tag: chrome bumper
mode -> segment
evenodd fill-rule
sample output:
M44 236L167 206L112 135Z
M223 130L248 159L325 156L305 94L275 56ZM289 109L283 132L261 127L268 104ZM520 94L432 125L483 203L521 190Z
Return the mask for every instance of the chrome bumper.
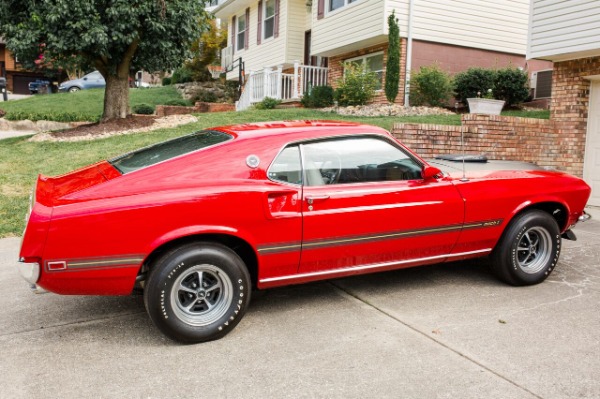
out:
M40 264L37 262L24 262L24 259L19 259L19 271L21 275L29 284L34 285L36 284L40 276Z
M581 222L585 222L591 219L591 215L587 214L584 210L582 214L582 215L579 216L578 221Z

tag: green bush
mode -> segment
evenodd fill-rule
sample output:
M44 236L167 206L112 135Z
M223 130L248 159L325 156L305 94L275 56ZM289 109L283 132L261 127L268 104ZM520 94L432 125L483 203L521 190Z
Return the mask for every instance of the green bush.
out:
M528 76L526 72L513 67L509 67L497 71L495 77L495 82L493 92L494 98L505 101L508 106L524 102L529 96Z
M332 106L334 102L334 89L330 86L316 86L311 89L304 94L301 100L301 104L306 108L320 108Z
M170 99L172 100L165 101L163 104L163 105L172 106L189 106L191 105L189 101L182 99Z
M13 121L24 120L36 121L45 120L59 122L93 121L98 121L101 117L98 115L89 115L81 113L69 112L38 112L16 111L10 111L5 115L5 119Z
M278 105L282 102L281 101L273 98L267 97L266 97L260 102L255 104L254 106L255 108L260 110L273 109Z
M452 79L448 73L444 71L436 64L433 65L421 67L418 72L412 75L410 85L410 104L419 106L422 105L438 107L442 107L447 105L453 91Z
M386 63L386 72L385 91L386 97L389 103L393 104L398 94L398 88L400 76L400 57L401 49L400 34L398 21L394 11L388 16L388 40L389 44L388 49L388 57Z
M133 106L132 109L133 113L137 114L141 114L150 115L154 113L154 108L152 105L144 103L140 103Z
M378 77L376 73L370 71L364 66L351 63L343 63L344 73L344 77L338 81L338 87L334 93L334 97L340 106L345 106L364 105L371 101L375 94L375 91L379 83Z
M172 84L172 78L170 77L164 77L162 80L162 86L167 86Z
M463 72L457 74L454 78L454 90L458 99L465 104L467 104L467 98L485 97L485 96L489 89L494 89L496 78L496 71L491 69L475 68L471 68Z
M217 96L214 92L208 91L200 91L193 98L194 102L198 101L202 102L206 102L213 103L218 101L218 97Z
M192 77L193 71L188 68L184 66L179 68L174 71L172 76L171 79L172 84L191 82L193 80Z

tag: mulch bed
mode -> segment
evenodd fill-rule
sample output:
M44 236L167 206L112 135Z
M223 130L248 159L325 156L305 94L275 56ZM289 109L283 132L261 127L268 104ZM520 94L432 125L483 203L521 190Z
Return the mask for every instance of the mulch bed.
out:
M118 119L105 122L101 122L81 125L68 130L56 131L49 133L56 138L63 138L85 136L91 136L136 129L147 127L152 125L157 118L157 116L149 115L130 115L123 119Z

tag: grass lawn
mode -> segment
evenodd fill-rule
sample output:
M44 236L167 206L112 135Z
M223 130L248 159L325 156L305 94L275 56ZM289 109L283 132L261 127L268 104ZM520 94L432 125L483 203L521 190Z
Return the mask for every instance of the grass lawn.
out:
M460 125L460 115L411 117L345 117L329 113L306 109L286 109L284 110L270 110L201 114L199 122L175 128L131 135L117 136L89 142L60 143L48 142L28 142L26 137L22 137L0 140L0 237L15 236L21 235L24 228L24 218L28 205L28 197L38 174L58 175L103 159L108 159L131 150L208 127L222 125L252 122L279 120L308 119L332 119L352 121L377 125L390 130L393 124L398 122L411 123L427 123L453 125ZM101 91L88 90L83 92L41 96L35 96L30 99L17 101L10 106L21 101L33 101L41 107L44 102L48 102L48 106L52 105L51 99L79 110L77 103L86 96L95 96L101 100ZM169 92L153 89L132 90L131 100L156 104L160 95L170 96ZM86 108L86 112L101 112L92 108Z
M17 119L72 121L97 121L101 116L103 109L104 89L91 89L70 93L59 93L47 95L35 95L24 99L0 103L0 109L6 110L8 119L19 120ZM174 86L130 89L130 106L142 103L146 103L155 106L181 97Z

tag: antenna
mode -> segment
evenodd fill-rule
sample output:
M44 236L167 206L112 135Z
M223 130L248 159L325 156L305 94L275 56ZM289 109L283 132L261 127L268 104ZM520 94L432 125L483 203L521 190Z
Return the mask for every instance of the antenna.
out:
M461 179L459 180L462 182L466 182L470 180L466 178L466 174L465 159L466 155L464 145L464 130L465 129L461 128L461 139L462 159L462 170L463 174Z

